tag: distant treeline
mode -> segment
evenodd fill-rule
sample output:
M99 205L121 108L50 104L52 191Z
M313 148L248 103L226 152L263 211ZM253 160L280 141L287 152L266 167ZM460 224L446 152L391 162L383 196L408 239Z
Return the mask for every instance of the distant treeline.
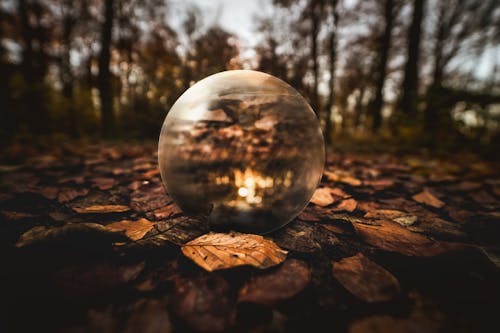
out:
M500 31L500 2L493 0L380 0L357 1L337 0L273 0L271 13L256 18L255 35L259 41L254 53L246 51L236 36L222 28L223 22L207 24L204 13L193 4L156 0L137 1L127 0L13 0L0 4L0 103L1 107L0 140L8 143L23 137L60 133L75 137L89 136L146 138L157 137L161 123L173 102L193 83L209 75L223 70L245 68L261 70L284 79L308 98L322 123L327 143L339 136L355 138L375 135L391 139L412 138L429 146L445 144L493 146L500 137L500 94L498 66ZM488 75L479 75L480 59L486 59L483 65L492 69Z

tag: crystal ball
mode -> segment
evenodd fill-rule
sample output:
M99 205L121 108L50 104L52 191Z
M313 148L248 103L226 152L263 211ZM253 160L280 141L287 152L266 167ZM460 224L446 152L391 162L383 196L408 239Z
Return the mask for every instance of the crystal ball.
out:
M305 99L292 87L278 78L258 71L242 70L232 70L212 75L196 83L180 96L168 113L163 124L159 140L158 157L162 180L168 193L185 214L203 219L215 230L232 230L255 233L266 233L284 226L300 213L309 202L322 176L325 156L323 137L317 117Z

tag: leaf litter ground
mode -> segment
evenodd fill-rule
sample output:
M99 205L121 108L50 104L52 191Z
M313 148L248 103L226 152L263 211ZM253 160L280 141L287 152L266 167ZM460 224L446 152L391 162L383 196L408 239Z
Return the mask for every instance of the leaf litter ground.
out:
M203 222L183 215L164 190L158 172L154 145L87 145L66 145L45 154L34 154L20 164L0 165L0 204L3 306L1 323L9 332L38 331L76 332L302 332L306 331L371 332L467 332L488 331L497 324L496 313L500 307L500 249L500 166L462 155L447 159L433 159L418 155L396 156L385 154L331 154L321 184L307 208L289 225L263 238L236 233L224 235L211 233Z

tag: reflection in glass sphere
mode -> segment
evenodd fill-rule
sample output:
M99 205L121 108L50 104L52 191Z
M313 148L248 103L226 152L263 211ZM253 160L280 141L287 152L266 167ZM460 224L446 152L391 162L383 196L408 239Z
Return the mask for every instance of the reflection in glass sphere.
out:
M208 218L211 228L260 233L269 232L284 225L295 217L307 205L321 178L324 162L324 142L317 118L305 99L289 85L275 77L261 72L242 70L236 70L219 73L208 77L195 84L178 99L169 112L162 127L159 143L159 162L162 178L167 190L185 214Z

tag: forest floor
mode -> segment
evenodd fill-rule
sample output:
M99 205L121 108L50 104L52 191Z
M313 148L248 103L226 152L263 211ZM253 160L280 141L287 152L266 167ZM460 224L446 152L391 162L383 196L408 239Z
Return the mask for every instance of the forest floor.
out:
M183 215L165 192L159 175L155 145L116 144L64 145L48 153L34 154L17 165L0 164L0 234L2 293L0 331L5 332L203 332L220 331L243 332L488 332L498 328L500 301L500 165L483 161L469 154L437 159L416 155L349 153L329 154L321 186L306 209L286 227L264 236L289 253L284 263L265 269L242 266L208 272L183 254L181 245L209 232L202 222Z

